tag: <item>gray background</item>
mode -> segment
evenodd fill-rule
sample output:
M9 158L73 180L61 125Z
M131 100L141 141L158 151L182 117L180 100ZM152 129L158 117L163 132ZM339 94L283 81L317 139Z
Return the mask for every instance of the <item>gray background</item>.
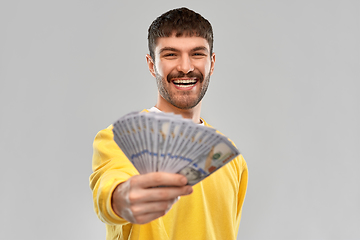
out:
M94 214L88 180L91 170L92 142L96 133L130 111L151 107L155 104L157 91L155 81L147 70L145 55L147 51L147 29L151 22L162 13L175 7L186 6L199 12L213 24L215 35L216 66L208 92L203 103L202 116L211 124L235 141L247 161L250 171L248 188L238 239L360 239L360 158L359 154L360 118L359 106L360 68L360 0L246 1L172 1L146 1L140 2L77 0L47 1L43 0L0 1L0 98L1 110L0 239L105 239L105 227Z

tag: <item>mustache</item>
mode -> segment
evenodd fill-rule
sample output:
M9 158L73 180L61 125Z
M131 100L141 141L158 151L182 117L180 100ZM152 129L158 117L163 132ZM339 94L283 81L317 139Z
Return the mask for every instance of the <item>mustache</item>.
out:
M202 82L204 78L202 74L199 72L198 72L193 71L186 74L182 72L170 73L169 73L167 77L167 81L170 83L172 78L196 78L201 82Z

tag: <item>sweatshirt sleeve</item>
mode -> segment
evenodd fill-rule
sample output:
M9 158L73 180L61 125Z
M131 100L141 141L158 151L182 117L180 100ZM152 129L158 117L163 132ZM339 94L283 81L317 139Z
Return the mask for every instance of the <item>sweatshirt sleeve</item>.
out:
M240 182L238 194L238 201L237 214L238 218L237 220L237 224L239 227L241 217L242 209L242 207L244 203L246 193L248 182L248 168L245 160L241 154L240 157L240 168L239 166L240 172Z
M90 187L93 193L94 209L100 220L109 225L121 225L130 223L120 217L113 211L111 203L112 194L117 185L127 180L131 177L140 174L117 145L113 139L112 125L109 127L99 132L94 139L93 148L92 168L93 172L90 177Z

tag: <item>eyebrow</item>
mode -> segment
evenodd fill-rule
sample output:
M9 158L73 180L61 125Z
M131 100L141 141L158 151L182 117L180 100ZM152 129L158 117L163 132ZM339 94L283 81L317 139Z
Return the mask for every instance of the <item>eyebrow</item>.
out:
M209 52L207 48L203 46L198 46L200 47L196 47L190 51L194 51L192 52L196 51L204 51Z
M165 51L170 51L179 52L179 50L175 48L169 47L165 47L161 49L160 48L159 54L160 54Z
M159 54L160 54L165 51L168 51L179 52L181 51L177 49L172 47L165 47L161 49L160 48ZM209 52L207 48L203 46L198 46L200 47L196 47L190 50L191 52L200 51L204 51Z

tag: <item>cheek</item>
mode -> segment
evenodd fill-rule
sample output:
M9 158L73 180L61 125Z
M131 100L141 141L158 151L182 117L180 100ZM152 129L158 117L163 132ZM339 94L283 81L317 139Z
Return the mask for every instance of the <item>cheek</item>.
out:
M199 63L197 67L196 68L200 71L201 71L204 76L204 77L209 74L211 67L211 62L209 61L206 61Z
M159 59L155 65L156 69L158 72L162 77L166 77L169 74L170 70L171 70L169 65L165 63L160 61Z

